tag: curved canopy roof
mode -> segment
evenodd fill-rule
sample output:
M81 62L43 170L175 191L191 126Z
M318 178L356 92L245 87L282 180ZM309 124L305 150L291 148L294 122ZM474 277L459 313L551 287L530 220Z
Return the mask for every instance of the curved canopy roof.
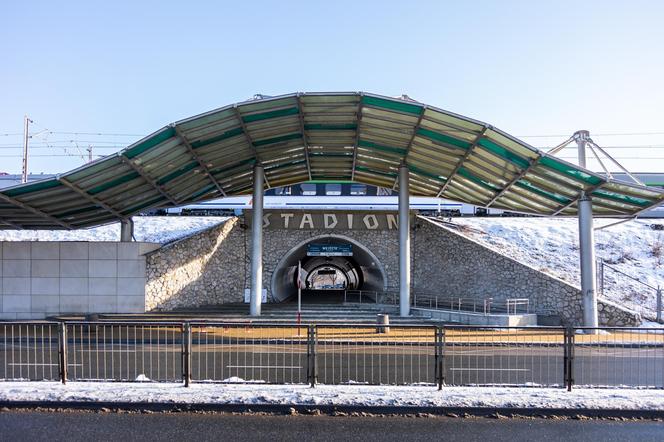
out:
M577 201L583 191L593 196L593 212L598 216L623 216L636 214L662 202L664 194L659 190L608 179L549 155L487 124L408 99L398 99L361 92L345 93L297 93L234 104L171 124L119 152L53 178L0 190L0 223L6 228L29 229L78 228L99 225L131 216L149 208L177 206L218 197L252 193L252 166L258 161L264 166L266 187L276 187L314 180L347 180L392 188L397 185L397 168L404 161L410 169L410 190L413 195L441 197L482 206L541 215L576 215Z

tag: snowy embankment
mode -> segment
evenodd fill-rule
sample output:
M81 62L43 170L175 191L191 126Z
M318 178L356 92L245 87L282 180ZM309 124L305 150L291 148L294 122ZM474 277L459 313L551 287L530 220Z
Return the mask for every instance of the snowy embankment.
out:
M183 216L185 217L167 216L142 217L133 217L134 223L134 236L136 241L152 242L164 244L195 233L226 221L229 217L219 217L215 216L205 217ZM113 223L104 226L86 229L70 231L64 230L0 230L0 241L120 241L120 228L119 223Z
M579 259L578 220L569 218L453 218L452 223L459 225L461 233L516 260L575 285L579 287ZM624 223L596 231L596 256L609 265L653 287L664 286L664 231L652 229L653 224L664 225L662 220L643 219ZM623 275L605 267L603 297L626 307L643 313L645 317L654 318L656 306L656 292ZM596 226L606 225L619 220L601 219L595 222Z
M346 385L342 386L318 386L313 389L304 385L208 384L194 384L187 388L181 385L145 383L70 383L66 385L53 382L2 382L0 386L0 401L69 401L194 404L241 404L328 405L442 407L531 408L654 410L664 410L664 395L661 390L593 389L574 389L571 393L563 389L543 388L524 388L446 387L440 392L435 387L421 386L406 387Z

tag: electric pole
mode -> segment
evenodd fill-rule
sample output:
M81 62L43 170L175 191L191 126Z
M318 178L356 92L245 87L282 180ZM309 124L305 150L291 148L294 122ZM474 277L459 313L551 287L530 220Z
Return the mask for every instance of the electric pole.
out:
M87 149L86 149L88 153L88 163L91 163L93 160L92 151L92 147L90 144Z
M24 141L23 146L22 169L22 183L26 183L28 180L28 144L29 136L29 123L33 122L31 121L26 114L24 117Z

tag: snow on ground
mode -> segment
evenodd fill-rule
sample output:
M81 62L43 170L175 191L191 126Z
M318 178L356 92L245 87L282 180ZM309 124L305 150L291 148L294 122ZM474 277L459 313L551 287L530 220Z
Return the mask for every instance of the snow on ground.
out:
M579 261L578 220L569 218L452 218L453 223L462 226L460 233L530 266L550 274L577 286L579 285ZM663 225L664 221L643 219L624 223L596 231L596 256L618 270L654 287L664 286L664 231L652 229L651 224ZM642 312L646 318L654 319L656 306L656 292L623 275L605 267L603 297L629 308ZM602 219L595 222L596 226L609 224L618 220Z
M226 221L228 217L160 216L141 217L133 217L134 223L134 236L137 241L153 242L164 244L206 229ZM120 226L118 222L93 228L72 231L62 230L0 230L0 241L120 241Z
M574 389L571 393L561 388L445 387L440 391L430 386L367 386L351 385L329 386L320 385L313 389L304 385L208 384L193 384L187 388L179 384L133 383L81 383L71 382L66 385L54 382L2 382L0 386L0 401L85 401L238 404L331 405L404 406L549 408L651 410L664 410L664 395L661 390L595 389Z

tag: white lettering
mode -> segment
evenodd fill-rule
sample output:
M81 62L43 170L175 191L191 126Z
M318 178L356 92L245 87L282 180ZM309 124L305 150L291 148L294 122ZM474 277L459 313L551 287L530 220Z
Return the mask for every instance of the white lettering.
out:
M311 214L303 214L301 222L299 228L302 229L303 229L305 224L308 224L310 229L312 229L315 227L314 226Z
M324 214L324 224L326 229L332 229L339 223L335 214Z
M364 216L363 220L365 225L367 229L371 230L375 230L379 227L379 223L376 216L372 214L369 214Z
M353 214L347 214L348 228L350 230L354 229L353 228Z
M284 227L286 230L289 226L289 222L292 217L293 219L294 214L292 213L284 213L280 215L284 222Z
M268 227L271 224L269 218L271 215L271 213L270 213L263 215L263 228L264 228Z
M386 215L387 219L387 225L389 230L393 229L394 228L398 228L398 224L397 217L393 214L388 214Z

